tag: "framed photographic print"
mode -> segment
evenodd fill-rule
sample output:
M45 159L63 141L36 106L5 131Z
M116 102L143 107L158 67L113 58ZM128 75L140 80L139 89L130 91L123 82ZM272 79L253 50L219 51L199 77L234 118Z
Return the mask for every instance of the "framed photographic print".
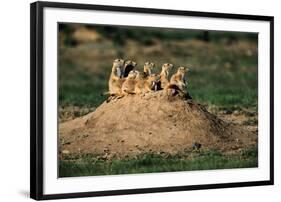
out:
M273 185L273 67L273 16L263 16L125 7L49 2L36 2L31 5L31 198L36 200L66 198L191 190L264 185Z

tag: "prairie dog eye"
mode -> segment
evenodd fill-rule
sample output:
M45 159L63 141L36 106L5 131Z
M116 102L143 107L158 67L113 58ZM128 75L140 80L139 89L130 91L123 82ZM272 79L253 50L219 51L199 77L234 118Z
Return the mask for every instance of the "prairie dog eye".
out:
M124 60L120 59L116 59L112 62L115 64L124 64Z

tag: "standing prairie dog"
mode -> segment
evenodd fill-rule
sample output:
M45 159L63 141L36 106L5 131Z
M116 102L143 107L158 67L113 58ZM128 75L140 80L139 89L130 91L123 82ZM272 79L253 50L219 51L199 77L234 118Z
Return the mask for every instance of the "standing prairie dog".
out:
M171 77L170 82L164 89L168 95L173 95L173 96L178 94L179 95L188 99L192 99L192 98L189 94L186 89L186 85L187 85L185 78L186 73L190 70L189 69L185 67L179 67L176 73Z
M161 89L163 89L169 84L169 80L168 79L170 70L174 67L173 64L167 63L166 63L162 65L162 69L160 75Z
M186 89L187 82L186 81L186 73L190 70L186 67L180 66L182 67L179 67L176 73L172 76L170 80L170 84L172 84L176 85L183 91L187 90Z
M123 66L124 66L124 60L120 59L115 59L113 62L113 64L111 74L110 76L108 86L109 84L109 90L108 94L110 94L112 96L119 95L121 94L121 90L122 84L124 81L124 79L121 79Z
M152 74L152 70L154 69L155 65L153 62L145 62L143 70L143 72L139 74L139 78L142 79L146 78Z
M130 71L128 75L122 85L122 95L134 94L135 92L135 90L136 78L139 73L137 70L133 70L131 71Z
M128 76L129 72L133 70L137 65L138 64L134 61L130 60L126 60L124 64L124 66L122 70L122 76L123 78Z

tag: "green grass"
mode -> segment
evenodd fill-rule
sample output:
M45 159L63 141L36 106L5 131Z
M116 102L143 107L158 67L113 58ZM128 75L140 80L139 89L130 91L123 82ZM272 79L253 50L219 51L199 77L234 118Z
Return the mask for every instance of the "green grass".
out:
M74 63L69 63L63 64L59 67L61 68L59 76L60 76L59 89L59 98L60 106L70 105L79 106L84 106L95 107L99 105L103 102L105 98L100 93L107 91L107 79L108 81L107 75L103 74L93 76L91 73L77 70L77 68Z
M232 155L224 155L217 151L205 151L189 154L170 156L163 156L155 154L147 154L133 158L128 158L120 160L116 159L108 160L104 160L94 157L89 156L81 157L73 161L63 160L59 161L59 173L60 177L85 176L108 175L124 174L145 173L166 172L181 171L204 170L238 168L258 167L257 148L241 151L240 154Z
M224 74L216 72L218 70L209 70L208 72L201 70L197 71L190 72L189 84L190 93L195 100L208 104L220 106L225 107L238 106L247 108L257 106L257 98L258 94L257 85L257 74L245 73L241 76L238 71L228 74L228 72L224 70ZM210 83L206 83L207 80Z

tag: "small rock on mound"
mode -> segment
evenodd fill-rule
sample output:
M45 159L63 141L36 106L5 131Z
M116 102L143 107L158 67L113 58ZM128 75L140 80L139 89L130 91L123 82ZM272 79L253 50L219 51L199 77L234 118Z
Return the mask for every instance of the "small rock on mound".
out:
M179 97L167 97L162 90L140 96L134 95L129 95L122 98L113 100L109 103L105 102L101 105L93 112L85 116L60 124L59 130L60 140L60 151L67 151L71 154L88 154L112 156L120 157L138 155L144 153L166 153L173 154L184 151L193 147L194 143L200 144L202 148L213 149L217 149L226 152L231 152L257 145L257 135L245 129L233 124L222 121L214 115L208 112L205 107L191 100L186 100Z

